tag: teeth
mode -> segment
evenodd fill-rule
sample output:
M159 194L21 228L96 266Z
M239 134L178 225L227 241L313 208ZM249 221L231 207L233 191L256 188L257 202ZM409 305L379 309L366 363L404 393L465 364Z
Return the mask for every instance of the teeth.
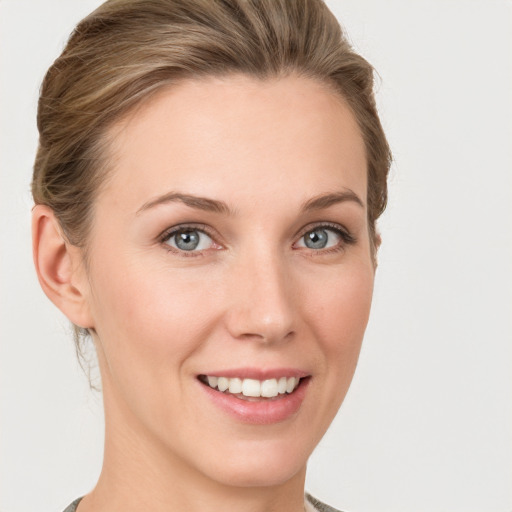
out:
M253 397L261 397L261 385L260 381L252 379L244 379L242 385L242 389L241 391L244 396Z
M229 388L229 379L228 379L224 377L220 377L219 379L218 377L218 389L223 392Z
M241 393L243 388L242 385L242 380L238 378L231 378L233 379L228 379L229 381L229 389L228 387L229 393L235 394L240 393Z
M261 387L261 396L270 398L278 395L278 389L277 380L275 379L270 379L262 382Z
M286 391L287 393L291 393L294 389L296 384L296 380L295 377L292 377L287 380L287 384Z
M287 393L291 393L295 390L299 383L300 379L295 377L282 377L278 379L269 379L262 381L251 379L230 378L213 376L206 376L206 383L212 388L217 389L222 392L226 391L232 394L241 394L247 397L257 397L272 398Z

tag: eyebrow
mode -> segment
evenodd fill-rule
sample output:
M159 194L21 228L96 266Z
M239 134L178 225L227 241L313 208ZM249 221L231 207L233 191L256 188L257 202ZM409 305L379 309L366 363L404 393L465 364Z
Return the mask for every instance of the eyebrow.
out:
M180 202L192 208L233 216L233 212L224 201L207 198L194 195L175 192L170 192L144 203L142 207L137 210L136 215L156 206L174 202ZM308 200L301 206L301 212L306 212L324 209L328 208L333 205L345 202L353 202L364 208L364 204L360 198L350 188L343 191L319 195Z
M346 202L353 202L363 208L364 208L364 204L357 194L349 189L343 191L319 195L308 200L302 205L301 210L303 212L325 209L336 204Z
M146 203L137 211L136 215L156 206L163 204L175 202L181 202L189 207L211 212L232 215L233 213L226 203L222 201L193 195L174 192L170 192L151 200Z

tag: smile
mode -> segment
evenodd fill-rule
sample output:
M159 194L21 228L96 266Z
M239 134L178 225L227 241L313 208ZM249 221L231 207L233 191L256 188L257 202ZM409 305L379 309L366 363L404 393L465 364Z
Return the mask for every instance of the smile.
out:
M274 378L262 380L234 377L232 378L221 376L200 375L199 380L210 387L224 393L234 395L241 399L262 398L276 398L280 395L292 394L298 386L301 379L298 377L289 377L283 376L278 378Z
M213 406L238 422L249 424L267 425L277 423L294 418L297 414L306 396L312 377L308 372L299 369L287 368L264 369L258 368L234 368L229 370L225 369L197 375L197 380L204 395Z

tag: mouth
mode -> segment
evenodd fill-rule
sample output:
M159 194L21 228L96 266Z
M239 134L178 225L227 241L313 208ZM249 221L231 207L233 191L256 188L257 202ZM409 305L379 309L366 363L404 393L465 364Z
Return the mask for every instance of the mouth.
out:
M237 422L255 425L266 425L280 423L288 420L292 421L298 414L307 395L312 376L308 372L294 368L266 368L247 367L212 371L197 375L196 379L206 398L221 414L226 414Z
M239 399L252 402L257 401L269 401L278 400L294 393L302 383L310 377L288 376L283 376L262 380L249 378L206 375L199 375L198 380L206 386L221 393L232 396Z

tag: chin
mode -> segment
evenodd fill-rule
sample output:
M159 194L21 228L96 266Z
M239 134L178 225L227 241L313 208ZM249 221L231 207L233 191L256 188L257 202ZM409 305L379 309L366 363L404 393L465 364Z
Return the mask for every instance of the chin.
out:
M233 445L230 449L225 451L222 458L216 457L214 462L204 471L209 474L211 478L222 484L237 487L269 487L281 485L301 474L305 474L306 465L310 453L296 443L290 444L274 440L270 442L254 441L247 441Z
M283 465L279 461L274 461L263 466L255 466L249 462L242 468L226 468L221 471L215 471L215 479L219 484L237 487L251 488L280 486L291 480L299 474L305 471L306 464L296 467L295 466Z

